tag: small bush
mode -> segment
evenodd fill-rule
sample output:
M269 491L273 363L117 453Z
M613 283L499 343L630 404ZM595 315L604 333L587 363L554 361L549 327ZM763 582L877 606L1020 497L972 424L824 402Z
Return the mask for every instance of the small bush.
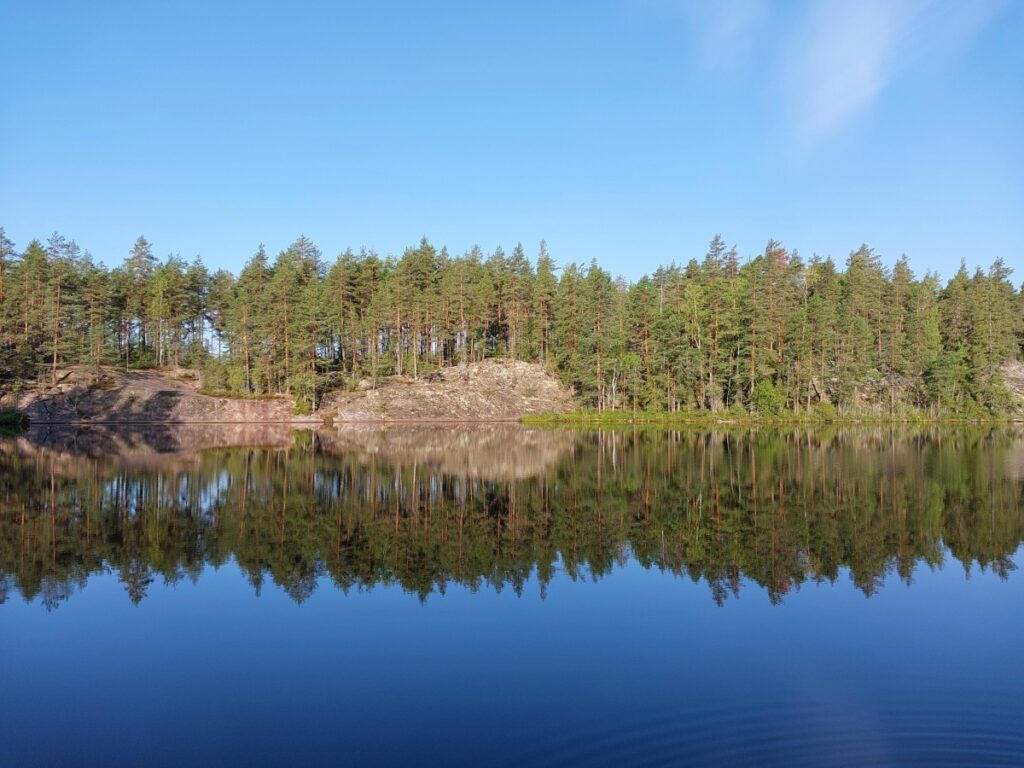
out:
M816 419L821 421L828 422L835 421L838 417L838 413L836 408L831 402L825 401L820 401L814 405L813 412Z
M216 361L210 361L204 369L200 388L202 392L221 392L229 390L229 382L227 372L224 365Z
M961 418L971 420L983 421L991 418L991 412L987 409L973 397L967 397L959 407L957 415Z
M0 427L21 429L28 425L28 419L26 414L22 411L13 407L0 408Z
M729 407L726 412L730 417L743 419L748 416L747 408L741 403L734 401Z
M763 379L755 386L752 396L753 405L758 415L766 417L775 417L782 413L785 406L785 396L777 390L773 383L767 379Z
M245 368L238 366L233 366L228 369L226 378L229 390L233 392L247 392L247 386Z

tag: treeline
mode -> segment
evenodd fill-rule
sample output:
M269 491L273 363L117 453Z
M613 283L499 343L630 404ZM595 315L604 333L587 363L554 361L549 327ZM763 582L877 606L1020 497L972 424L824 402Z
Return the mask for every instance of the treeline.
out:
M662 268L630 285L595 263L557 266L543 244L532 261L521 246L486 254L478 248L456 257L424 240L397 257L348 250L329 263L305 236L272 259L261 246L237 276L171 255L161 261L141 236L121 265L109 270L60 234L31 242L20 253L0 228L0 379L7 382L55 379L60 366L71 363L141 367L195 366L203 369L206 389L239 395L290 394L302 408L316 408L323 392L395 374L417 377L436 368L495 356L540 362L574 390L583 405L603 410L782 412L901 414L920 411L975 415L1004 413L1012 401L1001 377L1003 363L1021 358L1024 339L1024 288L1016 290L1003 260L970 274L964 265L944 286L934 273L916 277L905 257L889 270L867 245L851 253L841 269L830 259L801 257L771 240L762 254L745 261L717 235L702 258Z
M756 585L775 603L803 584L847 580L870 597L891 577L911 584L916 567L958 562L968 571L979 567L1012 578L1014 554L1024 540L1023 488L1013 469L1020 456L1020 435L1008 431L842 430L826 427L805 433L640 431L580 433L558 460L527 479L491 480L442 472L436 462L397 457L386 452L332 451L313 433L298 433L291 448L257 447L207 450L180 457L165 452L148 465L121 465L116 458L25 447L0 451L0 605L9 594L55 606L86 584L92 574L115 573L133 602L143 599L152 583L199 579L206 568L234 562L256 590L272 582L300 602L329 582L343 591L393 584L422 598L451 586L522 590L534 579L542 592L554 578L590 579L608 575L629 555L643 565L707 584L716 603ZM563 434L547 433L559 445Z

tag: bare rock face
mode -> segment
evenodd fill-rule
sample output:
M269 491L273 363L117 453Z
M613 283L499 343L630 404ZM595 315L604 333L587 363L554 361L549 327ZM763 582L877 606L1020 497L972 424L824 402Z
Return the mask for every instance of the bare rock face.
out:
M415 380L408 377L393 377L374 389L361 389L355 392L337 392L328 394L321 405L321 414L336 421L514 421L525 415L547 412L564 412L573 409L572 394L539 365L518 361L496 359L442 369Z
M1002 373L1004 382L1007 388L1010 392L1015 402L1015 409L1017 417L1024 417L1024 362L1016 361L1005 363L1002 367Z
M354 392L332 392L324 398L318 414L302 417L293 415L293 402L285 397L254 399L208 396L199 392L199 377L193 370L126 372L107 367L73 366L59 371L56 383L46 382L28 390L18 399L17 406L26 412L32 424L92 423L97 424L225 423L319 423L325 418L347 421L515 421L527 414L572 410L572 394L536 364L504 360L491 360L433 372L420 378L392 377L375 388L366 381Z
M55 424L77 422L108 423L147 423L282 422L321 421L318 417L294 417L292 401L288 398L248 399L206 396L198 391L199 378L195 372L184 370L167 372L135 371L128 373L110 368L97 369L89 366L74 366L60 371L56 382L29 390L18 402L18 407L25 411L33 424Z

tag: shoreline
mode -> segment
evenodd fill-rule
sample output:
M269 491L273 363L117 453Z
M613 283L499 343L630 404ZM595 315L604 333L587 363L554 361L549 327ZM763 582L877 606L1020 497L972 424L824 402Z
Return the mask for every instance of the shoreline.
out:
M37 385L5 399L10 403L0 412L0 425L16 429L25 425L82 428L97 425L122 429L150 425L216 425L271 424L296 426L459 424L520 424L544 427L616 427L663 426L719 428L802 427L831 425L1015 424L1024 422L1024 392L994 413L969 402L950 408L880 407L875 403L839 408L826 401L792 411L778 402L759 413L744 409L616 410L599 410L586 406L541 365L501 358L474 363L466 367L442 368L419 380L393 376L370 388L327 390L319 397L316 410L301 408L288 396L243 396L203 391L201 372L185 369L166 370L148 369L125 373L106 367L71 366L63 370L56 386Z
M586 414L558 414L524 417L520 422L529 426L618 426L637 425L732 426L825 426L864 425L921 425L944 424L951 425L1020 424L1024 423L1024 417L1018 416L965 417L949 416L921 417L887 417L853 416L824 419L810 416L790 415L766 417L729 417L703 416L691 414L678 416L670 414L662 415L638 416L623 412L622 416L611 414L590 415Z
M308 418L285 420L255 420L249 419L221 420L84 420L50 421L30 420L22 429L37 427L72 427L79 428L102 427L280 425L300 428L333 427L377 425L381 426L517 424L528 427L610 427L633 426L730 427L814 427L861 425L867 426L908 425L1007 425L1024 424L1023 417L1001 417L975 418L944 416L923 418L841 417L827 420L799 417L770 417L731 418L683 416L657 416L643 417L602 415L597 417L556 414L552 416L526 416L518 418L462 418L352 419Z

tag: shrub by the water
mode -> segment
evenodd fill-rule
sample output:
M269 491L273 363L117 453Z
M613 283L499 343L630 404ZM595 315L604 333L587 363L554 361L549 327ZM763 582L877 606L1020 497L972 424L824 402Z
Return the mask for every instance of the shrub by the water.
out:
M7 428L24 428L28 423L28 418L24 412L14 407L5 407L0 410L0 427Z
M769 379L762 379L755 387L752 396L754 407L758 415L766 417L772 417L780 415L785 407L785 395L779 391Z

